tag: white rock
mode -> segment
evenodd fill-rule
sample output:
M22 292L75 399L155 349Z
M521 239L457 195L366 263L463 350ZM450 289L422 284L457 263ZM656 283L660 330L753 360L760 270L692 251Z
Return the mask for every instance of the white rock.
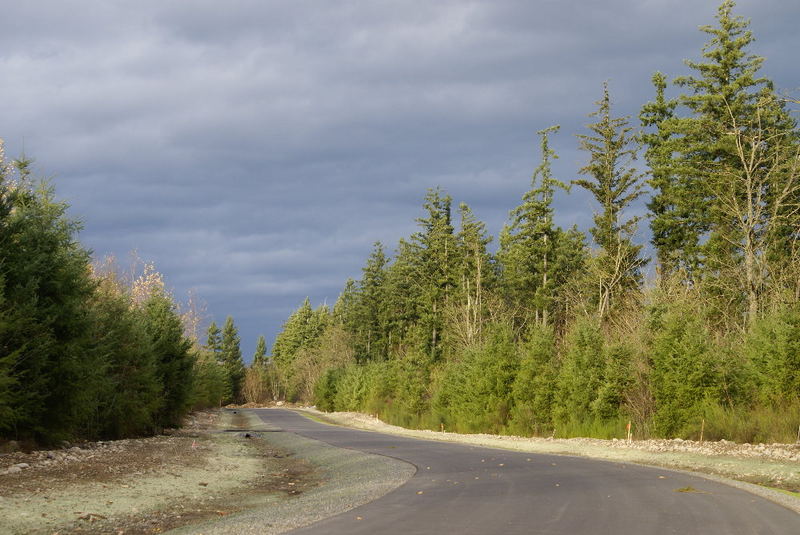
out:
M18 473L22 471L22 469L17 466L10 466L5 472L5 474L11 474Z
M21 469L26 469L30 468L30 465L27 463L19 463L15 465L13 465Z

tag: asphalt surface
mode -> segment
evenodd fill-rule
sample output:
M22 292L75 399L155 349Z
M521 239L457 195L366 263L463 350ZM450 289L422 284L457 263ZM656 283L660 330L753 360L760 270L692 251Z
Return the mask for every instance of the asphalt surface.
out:
M513 452L465 445L420 440L317 423L289 410L253 410L265 422L282 430L336 446L395 458L413 464L417 469L415 476L399 488L372 502L291 532L297 534L507 534L619 535L624 534L769 534L800 535L800 515L772 502L744 491L702 478L662 469L572 457Z

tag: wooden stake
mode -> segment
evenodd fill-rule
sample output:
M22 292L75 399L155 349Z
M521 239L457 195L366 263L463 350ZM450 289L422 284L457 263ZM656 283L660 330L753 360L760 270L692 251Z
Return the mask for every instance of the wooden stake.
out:
M705 420L703 417L701 424L700 442L702 445L703 441L704 431Z

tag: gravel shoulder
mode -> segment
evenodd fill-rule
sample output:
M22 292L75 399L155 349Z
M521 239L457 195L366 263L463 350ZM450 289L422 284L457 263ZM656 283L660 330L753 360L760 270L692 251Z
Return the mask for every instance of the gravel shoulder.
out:
M274 432L255 414L248 413L249 428L260 432L271 445L291 452L317 468L323 482L288 501L277 496L272 496L255 503L251 502L243 511L225 518L177 530L176 534L201 533L205 535L234 534L269 534L280 533L318 521L354 508L379 498L402 485L417 472L413 465L394 459L336 447L290 433Z
M588 439L583 438L565 439L536 438L482 434L463 434L425 430L413 430L387 424L376 418L365 414L348 412L324 413L313 408L303 408L298 411L322 422L355 428L429 440L453 442L536 453L559 454L655 466L689 472L739 487L777 502L800 513L800 444L737 444L729 441L703 442L676 440L656 440L636 441Z
M412 477L416 468L402 461L342 449L287 433L273 432L256 415L242 411L228 410L194 414L182 429L157 437L81 444L55 450L0 454L0 533L12 535L86 533L144 534L169 532L184 533L280 533L347 510L384 495Z
M236 507L228 498L243 487L265 486L277 491L281 486L272 473L285 467L282 452L257 447L253 441L246 441L235 433L220 433L215 431L235 425L232 414L204 413L192 418L187 427L173 434L140 439L88 443L64 449L0 455L0 533L18 534L61 533L154 533L184 523L227 514Z

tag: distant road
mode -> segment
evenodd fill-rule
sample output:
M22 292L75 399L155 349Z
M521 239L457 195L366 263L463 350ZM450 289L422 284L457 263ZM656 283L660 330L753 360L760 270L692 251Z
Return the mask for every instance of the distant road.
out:
M574 535L681 534L714 535L763 534L800 535L800 515L772 502L738 489L704 479L662 469L570 457L513 452L473 446L421 440L320 424L288 410L252 410L266 422L283 430L337 446L396 458L416 465L417 473L405 485L377 500L290 533L335 535L370 534L553 534Z

